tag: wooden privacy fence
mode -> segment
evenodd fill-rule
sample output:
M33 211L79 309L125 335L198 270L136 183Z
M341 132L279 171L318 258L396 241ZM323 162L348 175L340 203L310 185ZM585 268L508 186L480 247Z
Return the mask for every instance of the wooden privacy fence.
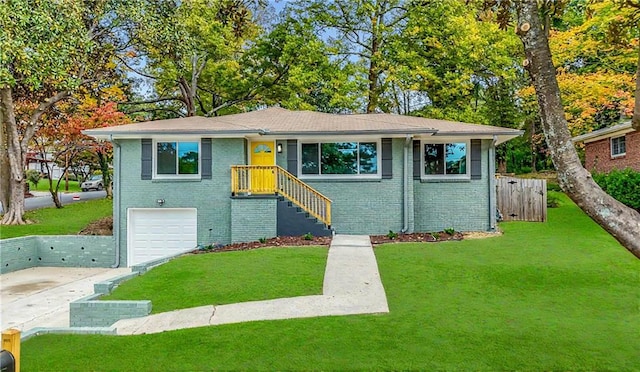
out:
M510 177L498 177L496 182L497 194L497 205L504 221L523 221L544 222L547 218L547 197L546 180L542 179L522 179Z

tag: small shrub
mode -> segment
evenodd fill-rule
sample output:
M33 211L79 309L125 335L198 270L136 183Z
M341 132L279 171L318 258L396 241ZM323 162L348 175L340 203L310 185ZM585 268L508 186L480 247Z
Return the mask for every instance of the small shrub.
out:
M386 237L392 240L394 240L398 237L398 233L394 232L391 230L389 230L388 235L387 233Z
M304 233L303 238L305 240L309 240L307 241L313 240L314 236L309 232L305 234Z
M614 170L607 174L599 173L593 174L594 181L607 193L622 203L637 210L640 210L640 172L628 168L623 170Z
M444 232L451 236L453 236L455 233L455 229L453 228L448 228L444 229Z
M562 190L558 183L552 183L548 181L547 182L547 191L550 191L561 192Z
M433 239L437 241L437 239L438 241L440 237L440 233L436 232L432 232L434 233L431 233L431 235L433 238Z
M38 184L41 179L41 174L38 170L30 169L26 171L26 176L28 181L32 183L34 186L34 188L37 188Z
M560 201L558 197L557 196L550 193L547 196L547 207L550 208L555 208L559 207L560 203Z
M265 237L261 237L263 238L259 238L258 241L263 244L267 242L267 238Z

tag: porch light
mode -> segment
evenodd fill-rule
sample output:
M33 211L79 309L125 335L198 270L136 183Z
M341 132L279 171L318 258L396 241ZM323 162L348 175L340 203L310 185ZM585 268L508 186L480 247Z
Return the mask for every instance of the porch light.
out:
M166 202L165 201L164 199L157 199L156 202L159 206L164 206L162 205Z
M283 149L283 147L281 143L278 143L276 149L277 149L277 153L282 153Z

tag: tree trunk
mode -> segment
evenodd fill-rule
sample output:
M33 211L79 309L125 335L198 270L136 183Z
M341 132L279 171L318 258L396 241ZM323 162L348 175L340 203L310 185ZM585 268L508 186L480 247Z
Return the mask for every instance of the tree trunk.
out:
M3 109L3 130L7 140L6 157L5 161L8 163L7 193L2 197L8 201L8 206L3 206L4 214L0 224L26 224L23 219L24 211L24 164L25 160L18 134L17 125L13 107L12 92L11 87L5 86L0 89L0 98Z
M48 179L49 185L49 191L53 202L56 208L61 209L59 208L63 208L63 206L60 200L58 192L61 179L58 179L55 188L53 184L54 180L52 178L52 174L47 164Z
M69 91L63 91L43 100L31 115L24 131L22 138L19 135L12 98L12 88L8 86L2 86L0 89L0 103L3 113L3 130L7 140L6 162L8 158L9 169L8 186L8 195L2 195L2 201L7 200L8 204L0 224L5 225L22 224L26 223L23 219L24 211L24 193L26 153L27 148L37 129L37 125L42 115L53 105L69 96Z
M97 151L96 153L99 160L100 167L103 177L104 187L106 191L107 196L108 200L113 198L113 192L112 187L111 176L109 172L109 160L107 155L102 153L101 151Z
M558 179L561 187L575 203L633 254L640 259L640 213L622 204L604 192L593 180L590 173L582 167L569 132L562 104L554 66L552 62L548 41L540 21L537 0L524 0L517 3L518 21L517 32L523 43L527 61L526 65L532 80L537 95L544 133L555 166L558 173Z
M8 136L6 128L5 118L7 118L3 95L0 95L0 204L5 212L10 204L10 169L8 153Z
M636 75L635 103L632 121L632 126L636 131L640 131L640 43L638 46L638 57ZM640 29L640 24L636 28Z
M379 88L378 83L379 76L377 60L378 58L379 42L377 36L378 19L374 15L371 20L372 22L371 54L369 64L368 79L369 83L368 100L366 111L368 113L374 113L378 107L379 95Z

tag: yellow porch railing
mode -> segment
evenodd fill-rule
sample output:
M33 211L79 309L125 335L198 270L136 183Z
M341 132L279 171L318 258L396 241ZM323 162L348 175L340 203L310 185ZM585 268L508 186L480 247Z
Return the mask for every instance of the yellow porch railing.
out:
M272 166L254 165L235 165L231 167L231 182L232 192L234 195L249 194L278 194L288 199L309 214L328 226L331 226L331 200L296 177L284 169L276 165Z

